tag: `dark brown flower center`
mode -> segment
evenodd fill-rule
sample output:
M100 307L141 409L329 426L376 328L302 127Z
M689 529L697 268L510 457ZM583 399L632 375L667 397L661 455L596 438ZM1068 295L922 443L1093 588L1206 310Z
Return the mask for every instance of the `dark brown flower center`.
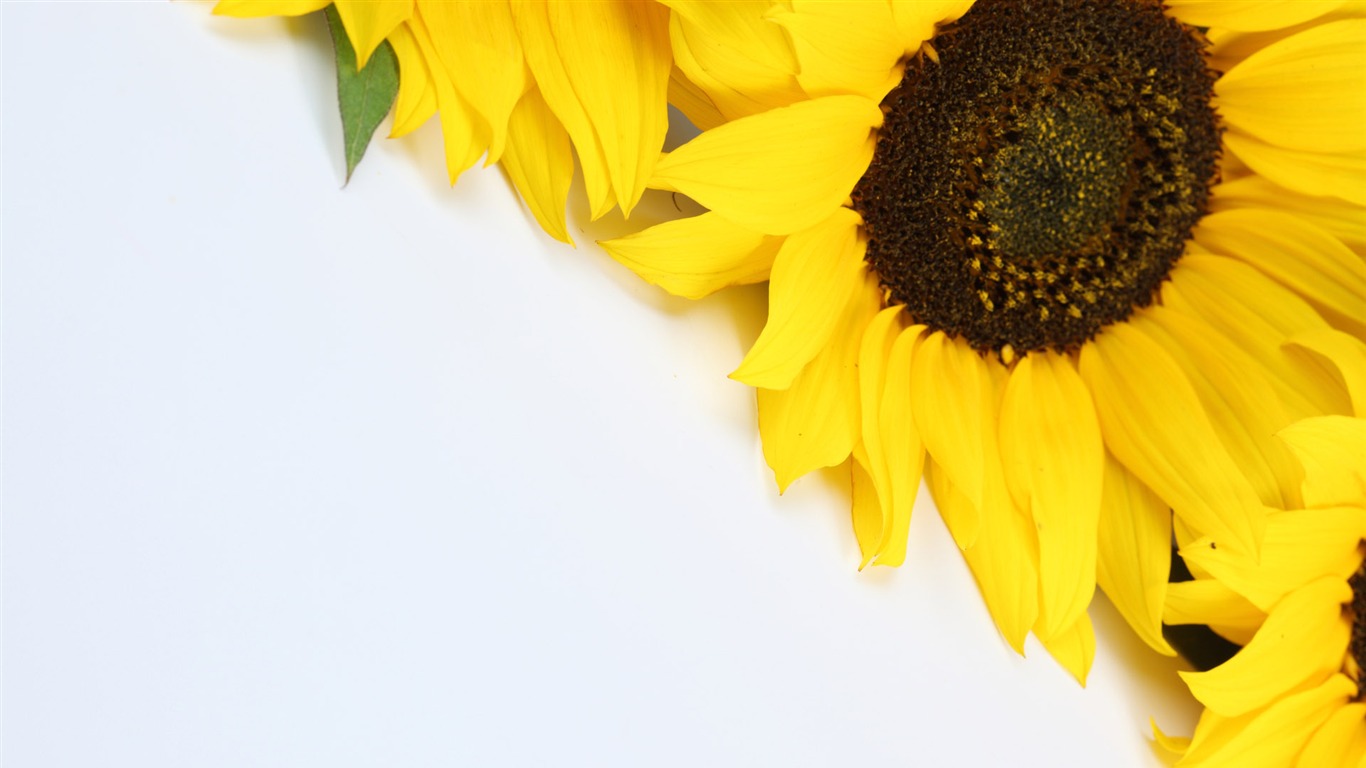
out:
M1351 607L1353 619L1349 651L1356 665L1359 687L1361 682L1360 678L1366 671L1366 562L1356 572L1348 581L1353 593L1353 599ZM1360 694L1366 694L1365 690Z
M1217 169L1220 127L1210 101L1215 74L1206 67L1201 34L1168 18L1154 0L978 0L970 11L932 40L935 56L908 61L902 83L882 101L886 116L873 162L852 195L869 237L867 258L894 303L905 305L915 320L964 339L980 351L1074 350L1106 326L1151 303L1203 213Z

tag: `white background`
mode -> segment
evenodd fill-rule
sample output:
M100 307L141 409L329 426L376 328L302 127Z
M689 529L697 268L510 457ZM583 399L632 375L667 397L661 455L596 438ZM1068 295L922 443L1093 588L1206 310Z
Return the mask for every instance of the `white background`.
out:
M8 766L519 766L1156 765L1146 718L1188 734L1196 714L1167 661L1146 651L1102 599L1092 608L1101 641L1089 687L1083 690L1035 644L1022 660L1001 641L931 503L917 507L906 566L859 574L841 474L808 476L780 498L759 452L752 391L725 379L764 322L761 286L691 303L669 298L624 271L592 244L624 226L574 223L577 251L541 235L496 169L473 170L448 189L435 123L406 140L377 142L344 190L330 45L321 19L243 21L215 18L200 4L3 2L4 765Z

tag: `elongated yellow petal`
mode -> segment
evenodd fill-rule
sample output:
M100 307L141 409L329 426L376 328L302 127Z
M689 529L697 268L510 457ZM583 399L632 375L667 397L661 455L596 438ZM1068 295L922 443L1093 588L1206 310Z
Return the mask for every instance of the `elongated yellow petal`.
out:
M880 543L883 539L885 513L868 468L869 464L863 445L859 444L853 449L851 465L851 513L854 532L860 549L861 561L859 567L860 571L876 557Z
M861 459L878 502L878 507L881 523L871 541L871 546L863 548L863 561L860 567L865 567L878 554L890 528L892 496L891 469L882 445L880 421L881 405L892 347L902 330L902 307L894 306L882 310L868 325L862 338L859 359L860 400L862 404L861 417Z
M1218 633L1240 645L1246 645L1265 622L1267 614L1228 586L1214 579L1198 579L1170 584L1162 614L1162 622L1173 625L1204 624L1213 627Z
M770 277L768 320L758 339L731 377L748 385L770 389L786 389L797 374L825 345L848 304L864 280L863 256L866 243L858 233L857 215L848 209L839 208L816 226L788 237L775 258Z
M1284 347L1285 340L1315 329L1328 328L1327 323L1305 302L1253 268L1229 258L1188 254L1178 264L1162 293L1163 305L1202 318L1230 342L1223 350L1232 359L1245 355L1256 360L1259 366L1248 370L1266 370L1282 402L1300 417L1317 414L1350 412L1351 402L1336 373L1319 363Z
M1252 209L1256 211L1277 210L1292 214L1322 229L1340 240L1359 254L1366 250L1366 207L1353 204L1336 197L1299 194L1279 186L1268 179L1255 174L1217 185L1212 191L1210 206L1212 212L1242 209Z
M1107 447L1125 466L1200 530L1215 537L1221 544L1255 556L1266 520L1259 499L1221 444L1183 370L1161 347L1133 326L1121 323L1110 326L1081 352L1081 373L1091 389Z
M1038 554L1033 525L1026 515L1012 506L1003 487L984 510L975 508L969 499L955 487L936 460L926 464L925 477L944 520L956 539L962 540L958 531L965 523L976 526L979 518L981 522L972 545L964 549L964 557L973 573L989 611L1006 640L1017 653L1023 654L1024 641L1038 616Z
M970 9L974 0L891 0L891 11L906 55L914 54L922 43L931 39L940 25L955 21Z
M1224 353L1231 343L1197 318L1159 306L1151 309L1131 321L1162 346L1185 371L1224 446L1251 483L1263 504L1278 508L1301 506L1299 488L1303 479L1302 469L1284 444L1273 435L1292 421L1291 412L1282 404L1269 380L1270 376L1253 362L1230 360Z
M907 44L899 38L890 6L885 2L867 2L860 0L793 0L790 12L777 9L769 16L790 33L800 66L798 80L805 91L814 96L838 94L858 94L879 103L900 78L899 61L906 52Z
M643 231L600 243L611 256L647 281L675 295L696 299L728 286L758 282L769 279L774 259L785 238L763 235L733 224L714 212L707 212L698 216L666 222Z
M509 6L506 2L427 2L422 5L422 13L444 68L457 89L483 120L489 133L488 163L500 160L506 141L511 113L530 84L523 53Z
M1272 610L1266 622L1248 645L1223 664L1204 672L1178 672L1196 698L1216 713L1226 717L1234 717L1262 708L1307 680L1323 680L1339 668L1350 637L1350 622L1344 618L1340 605L1352 599L1351 588L1341 579L1325 578L1293 591Z
M508 118L507 141L502 159L502 165L541 227L554 238L573 245L566 226L566 203L573 175L573 158L568 135L534 86L524 94Z
M1366 703L1354 702L1336 710L1315 733L1298 758L1295 768L1320 768L1333 765L1354 766L1366 757Z
M671 72L668 87L668 103L675 107L697 128L704 131L726 122L727 118L721 113L710 96L694 83L675 65Z
M724 119L717 123L788 105L808 98L796 80L797 64L795 55L782 28L764 17L773 4L765 0L739 0L719 3L694 0L677 0L668 4L675 10L670 20L670 39L677 65L710 99Z
M1097 569L1097 532L1101 511L1104 447L1093 403L1084 383L1068 358L1052 352L1031 353L1017 363L1006 384L1001 410L999 441L1007 478L1035 522L1039 543L1040 571L1040 611L1035 633L1046 641L1075 624L1086 609L1094 591Z
M1283 698L1264 710L1233 718L1226 718L1208 711L1202 717L1191 742L1190 749L1180 766L1194 768L1279 768L1291 764L1311 734L1356 692L1356 685L1343 674L1333 676L1318 686Z
M1150 726L1154 734L1156 747L1170 757L1169 764L1175 764L1177 759L1184 755L1189 749L1191 739L1187 737L1170 736L1162 731L1157 725L1156 720L1150 717Z
M1366 342L1349 334L1336 330L1323 328L1308 331L1295 335L1287 344L1312 352L1337 369L1341 377L1344 389L1349 393L1353 407L1353 413L1359 418L1366 418Z
M1306 476L1303 493L1306 505L1312 508L1327 507L1338 505L1361 505L1366 494L1366 419L1332 415L1302 420L1280 432L1279 437L1286 442L1304 466Z
M1318 228L1292 215L1275 211L1238 210L1211 214L1202 219L1195 233L1196 241L1210 250L1248 263L1304 297L1334 325L1366 337L1366 264L1340 241Z
M320 10L330 4L332 0L220 0L213 9L212 14L243 18L274 16L297 16Z
M550 24L568 80L593 125L606 162L606 170L624 215L628 216L640 198L653 171L667 131L667 86L672 64L668 31L668 10L657 3L613 0L606 2L553 2L549 7Z
M398 60L400 77L390 138L397 138L411 132L431 118L437 111L436 89L431 81L432 75L417 43L407 24L398 26L391 34L389 39Z
M1072 675L1084 688L1095 654L1096 641L1092 623L1089 616L1084 611L1074 621L1072 625L1061 631L1055 633L1048 639L1042 640L1042 644L1052 657Z
M1231 152L1234 159L1240 160L1257 173L1284 187L1303 194L1319 196L1334 196L1358 205L1366 205L1366 158L1358 154L1334 154L1281 147L1236 131L1226 131L1222 138L1226 152Z
M828 217L847 197L871 161L875 142L873 130L883 119L876 102L856 96L835 96L800 103L737 120L708 131L663 158L655 170L654 186L680 191L738 224L769 234L787 234L811 227Z
M1103 469L1101 517L1098 529L1097 582L1137 635L1156 651L1165 655L1176 654L1163 637L1161 628L1164 599L1167 592L1171 555L1171 515L1169 506L1107 453Z
M1261 560L1258 564L1212 544L1207 538L1198 539L1179 550L1187 563L1199 567L1247 598L1262 610L1270 610L1284 594L1325 576L1330 576L1344 582L1359 566L1362 560L1357 545L1366 533L1366 507L1342 506L1321 509L1282 511L1269 515Z
M986 370L987 362L964 342L935 331L926 337L912 363L911 384L915 397L913 413L916 425L927 449L958 491L964 495L973 509L982 510L984 497L987 424L994 425L995 403L990 392L990 377ZM984 413L982 405L991 401L991 413Z
M925 450L912 416L911 368L914 354L923 332L923 326L912 326L901 333L892 345L888 358L883 392L879 403L878 424L879 442L885 453L891 502L889 519L875 564L897 566L904 563L910 519L923 474Z
M1207 27L1218 27L1240 31L1258 31L1280 29L1293 26L1329 13L1342 5L1345 0L1255 0L1251 2L1229 2L1225 0L1167 0L1166 4L1171 14L1187 25Z
M556 35L552 29L548 0L510 0L515 25L527 64L545 101L565 128L572 141L579 158L592 219L596 219L606 214L616 203L608 170L608 162L593 125L571 82L558 49Z
M414 7L413 0L334 0L339 16L356 53L358 70L363 68L374 51L397 27L411 17Z
M1277 147L1323 153L1359 153L1366 145L1366 73L1361 52L1366 48L1366 20L1343 20L1316 26L1273 44L1242 61L1216 81L1217 106L1230 131L1247 134Z
M860 417L857 363L861 333L881 306L880 290L875 277L865 274L863 284L843 309L841 317L827 343L797 375L788 388L783 390L757 389L759 427L766 459L774 473L781 493L793 480L817 468L837 465L847 460L857 440Z
M432 70L432 78L442 129L449 181L453 184L487 149L490 139L488 127L461 94L457 91L447 75L437 65L440 59L429 32L421 9L407 23L423 58Z

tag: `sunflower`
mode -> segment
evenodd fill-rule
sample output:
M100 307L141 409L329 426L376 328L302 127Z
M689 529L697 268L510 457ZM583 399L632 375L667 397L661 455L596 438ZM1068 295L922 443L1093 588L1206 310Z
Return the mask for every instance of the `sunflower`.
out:
M1229 660L1206 672L1181 673L1193 693L1206 707L1191 740L1158 737L1168 749L1184 755L1178 766L1356 766L1366 759L1366 702L1362 701L1361 675L1366 666L1366 567L1361 544L1366 535L1366 419L1327 415L1299 422L1282 433L1305 464L1304 510L1270 512L1260 562L1211 548L1207 538L1186 543L1181 552L1198 577L1172 586L1165 617L1170 624L1204 623L1245 646Z
M648 0L603 0L589 4L554 0L503 0L496 2L450 2L446 0L334 0L362 68L378 45L388 39L399 61L400 79L391 137L406 135L439 112L451 184L483 155L488 165L499 161L546 233L570 244L565 209L577 155L594 220L618 205L626 216L637 204L653 171L667 128L667 96L671 67L666 8ZM213 12L233 16L299 15L325 8L332 0L220 0Z
M1095 646L1086 608L1098 583L1149 646L1171 655L1160 629L1174 520L1210 538L1222 551L1257 557L1270 511L1299 507L1300 469L1273 434L1302 417L1350 412L1348 384L1366 348L1366 175L1366 89L1362 88L1366 27L1362 4L1095 0L1016 0L711 4L675 0L670 27L679 69L691 85L675 89L680 107L709 129L660 160L649 186L690 195L708 211L602 244L614 258L671 293L697 298L725 286L769 280L769 320L731 378L755 387L764 455L782 489L810 470L849 463L854 531L865 566L902 564L911 512L923 477L1007 642L1020 653L1030 632L1083 683ZM781 31L789 46L738 48L739 29Z

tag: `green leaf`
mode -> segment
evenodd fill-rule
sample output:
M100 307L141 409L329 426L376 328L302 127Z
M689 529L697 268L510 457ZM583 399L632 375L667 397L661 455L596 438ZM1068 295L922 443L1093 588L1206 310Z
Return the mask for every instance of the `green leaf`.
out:
M391 45L385 40L373 53L364 68L357 71L357 59L355 51L344 29L335 5L328 5L325 12L334 46L337 71L338 97L343 130L347 182L364 154L376 129L391 109L396 98L399 84L399 74L397 60Z

